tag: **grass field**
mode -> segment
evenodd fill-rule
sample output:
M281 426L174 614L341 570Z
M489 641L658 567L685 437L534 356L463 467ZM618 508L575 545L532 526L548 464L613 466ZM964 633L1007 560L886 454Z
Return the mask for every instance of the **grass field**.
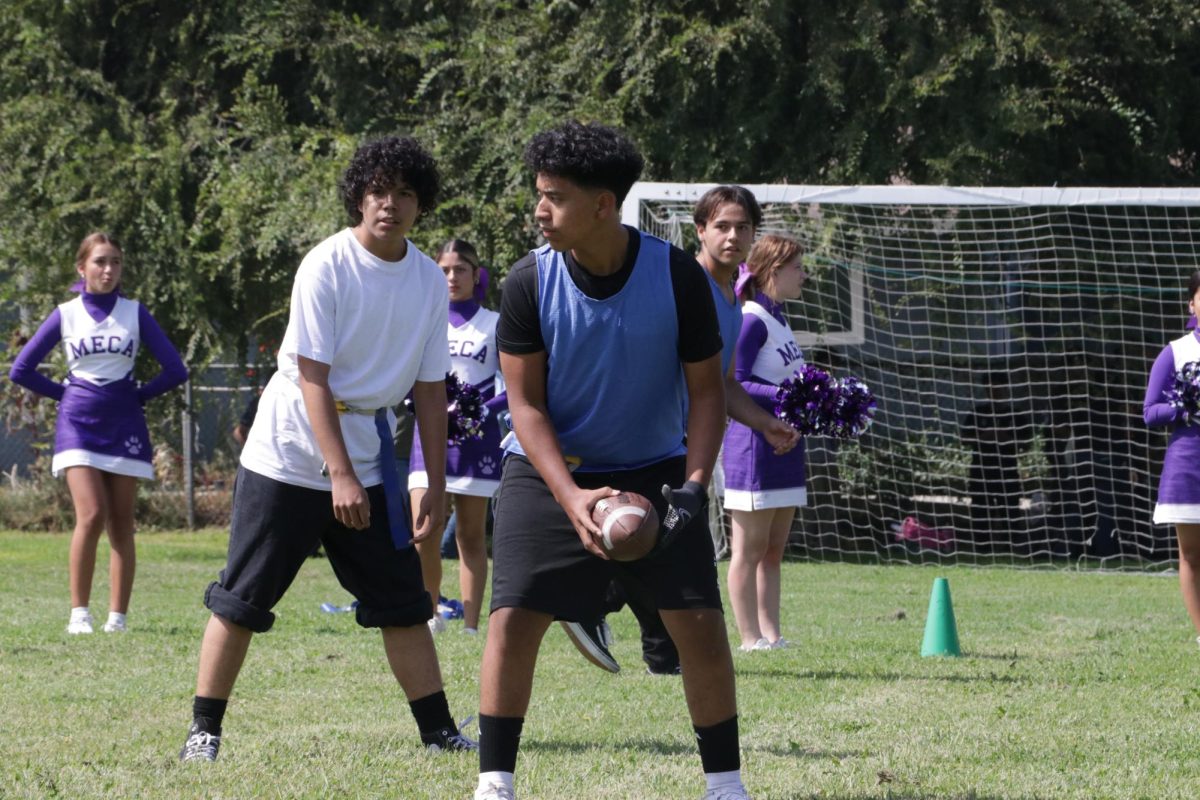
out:
M830 565L785 564L784 632L799 648L736 655L745 776L756 800L792 798L1193 798L1200 787L1200 659L1172 576ZM280 607L276 630L255 640L226 719L221 761L211 765L180 765L175 758L188 724L199 640L206 615L200 596L223 563L223 533L139 535L139 570L128 636L67 637L66 536L0 534L0 798L236 798L273 797L470 798L477 768L474 756L429 756L420 749L411 717L385 665L377 634L359 629L349 614L321 613L321 601L347 602L324 560L310 560ZM627 669L613 677L583 662L557 627L544 642L517 775L519 798L700 798L704 786L678 679L644 675L632 614L611 617L618 640L613 652ZM452 628L437 639L452 709L462 717L475 712L480 641ZM932 578L949 577L964 653L961 659L921 659L919 649ZM102 620L107 595L106 566L98 572L93 610Z

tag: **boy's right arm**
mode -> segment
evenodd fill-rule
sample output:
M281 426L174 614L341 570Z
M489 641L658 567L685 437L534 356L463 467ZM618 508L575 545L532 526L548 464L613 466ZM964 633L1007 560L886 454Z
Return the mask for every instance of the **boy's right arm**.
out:
M763 434L764 438L773 447L775 455L781 455L793 449L800 440L799 432L772 414L757 402L746 387L734 378L734 365L731 363L725 379L726 404L729 417ZM773 398L775 387L770 387Z
M586 550L602 558L608 558L598 543L601 533L592 520L591 511L600 499L617 493L609 487L585 491L575 483L548 415L545 392L547 353L542 351L530 354L500 353L501 369L507 385L509 408L514 430L523 450L571 521Z
M367 494L356 476L342 436L335 400L328 383L330 365L297 355L300 389L317 445L325 462L331 479L333 508L336 520L349 528L360 530L367 528L370 520L370 506Z

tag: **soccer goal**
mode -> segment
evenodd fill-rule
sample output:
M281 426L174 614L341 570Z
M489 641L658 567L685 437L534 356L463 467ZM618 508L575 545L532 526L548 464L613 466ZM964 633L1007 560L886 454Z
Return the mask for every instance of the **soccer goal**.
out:
M809 362L865 380L880 400L875 423L859 441L809 440L809 506L798 515L792 535L792 551L811 558L942 563L1080 564L1140 568L1173 560L1174 531L1150 522L1166 433L1146 430L1140 414L1150 365L1162 347L1186 328L1186 280L1200 265L1200 189L963 188L907 186L836 187L749 185L764 208L762 232L785 233L803 242L809 279L802 299L788 305L792 326ZM696 199L715 184L636 183L623 208L624 221L694 252L697 242L691 216Z

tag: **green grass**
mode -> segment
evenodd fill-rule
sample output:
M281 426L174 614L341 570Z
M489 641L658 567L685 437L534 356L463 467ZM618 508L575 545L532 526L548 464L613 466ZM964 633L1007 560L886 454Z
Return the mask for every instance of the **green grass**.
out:
M1200 657L1173 578L1147 575L790 563L785 565L784 633L800 645L792 650L736 655L744 773L756 800L791 798L1191 798L1200 786ZM475 757L429 756L420 749L410 714L387 669L377 634L357 628L351 616L320 613L320 601L347 601L325 561L310 559L281 605L275 630L255 639L227 715L221 760L212 765L182 765L175 761L189 718L200 635L206 616L201 593L223 564L223 533L139 535L139 570L128 636L67 637L66 536L0 533L0 797L242 798L282 797L469 798L475 784ZM520 798L700 798L703 783L678 679L645 676L632 614L610 617L618 638L614 653L627 669L614 677L586 664L556 627L543 645L516 778ZM481 641L451 628L437 640L452 708L460 717L475 712ZM965 657L922 660L919 651L932 577L948 576ZM93 610L105 611L107 549L102 545Z

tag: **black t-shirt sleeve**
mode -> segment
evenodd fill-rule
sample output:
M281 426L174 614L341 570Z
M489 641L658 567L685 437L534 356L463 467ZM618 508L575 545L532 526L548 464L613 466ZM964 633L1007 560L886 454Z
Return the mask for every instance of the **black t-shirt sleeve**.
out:
M239 424L247 428L251 427L256 417L260 396L256 393L250 400L244 410L239 420Z
M496 334L498 347L500 352L518 355L537 353L545 350L537 302L538 288L538 275L535 256L530 253L513 265L502 285L500 312Z
M675 246L670 247L670 268L678 322L680 360L686 363L699 362L721 352L722 344L715 307L708 281L703 269L693 257Z

